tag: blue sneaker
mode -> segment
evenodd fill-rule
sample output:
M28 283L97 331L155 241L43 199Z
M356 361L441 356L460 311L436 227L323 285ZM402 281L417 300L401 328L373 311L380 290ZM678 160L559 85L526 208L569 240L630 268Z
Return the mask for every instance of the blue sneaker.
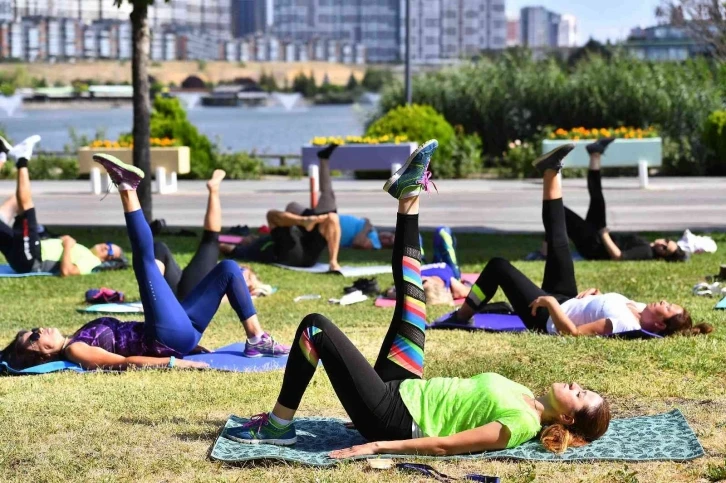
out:
M225 429L223 436L228 439L247 444L269 444L281 446L289 446L295 444L297 439L293 421L285 426L280 426L271 419L268 413L262 413L252 417L249 421L238 427Z
M425 257L424 244L423 239L421 234L419 234L419 240L420 250L421 260L422 264L425 263Z
M382 188L398 200L416 196L420 194L422 188L427 192L430 181L431 174L428 168L431 158L438 146L438 140L432 139L419 146L409 157L406 162L385 184Z
M443 226L438 228L434 235L434 263L438 263L442 262L447 264L451 268L454 273L454 277L458 280L461 278L461 274L456 255L456 239L449 227Z

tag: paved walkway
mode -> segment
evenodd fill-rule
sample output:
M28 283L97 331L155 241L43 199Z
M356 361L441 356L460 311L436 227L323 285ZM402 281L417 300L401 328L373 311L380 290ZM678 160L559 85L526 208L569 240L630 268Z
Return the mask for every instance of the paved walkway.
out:
M695 229L726 230L726 178L652 178L650 189L640 190L636 178L606 178L604 182L609 224L612 229L633 231L648 230L678 231L687 228ZM425 227L447 224L460 230L490 231L541 232L542 228L540 215L541 183L535 180L442 180L436 182L440 193L423 197L421 223ZM88 181L37 181L33 183L34 197L41 222L52 225L123 225L124 219L115 195L110 195L102 202L100 196L90 194ZM289 200L308 204L308 180L279 179L260 181L225 181L222 186L223 221L225 225L246 224L253 226L265 223L265 212L272 207L282 209ZM394 223L394 206L391 199L381 191L382 181L337 180L335 184L340 212L368 217L375 225L391 227ZM195 226L201 225L206 203L206 189L203 181L180 181L178 194L154 196L154 218L166 218L168 225ZM585 180L575 179L564 182L565 199L568 206L584 216L587 209L588 197ZM10 196L14 191L14 181L0 181L0 196Z

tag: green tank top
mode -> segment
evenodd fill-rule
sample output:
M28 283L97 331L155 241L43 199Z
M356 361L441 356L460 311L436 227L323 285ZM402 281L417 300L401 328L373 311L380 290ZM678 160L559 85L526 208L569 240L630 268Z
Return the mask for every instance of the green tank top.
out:
M515 447L535 437L541 429L539 418L523 396L534 398L533 393L527 388L496 373L484 373L467 379L459 378L435 378L427 380L412 379L403 381L399 388L400 394L414 421L426 436L447 436L482 426L492 422L498 422L507 427L511 435L506 448Z

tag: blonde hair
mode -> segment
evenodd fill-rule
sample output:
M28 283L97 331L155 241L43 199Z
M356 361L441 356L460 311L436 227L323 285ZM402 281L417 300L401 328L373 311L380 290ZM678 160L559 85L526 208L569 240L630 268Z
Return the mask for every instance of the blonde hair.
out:
M424 283L424 291L427 305L454 305L454 300L450 290L443 285L438 283Z
M601 404L594 408L585 408L575 413L573 424L568 426L558 423L549 426L542 431L540 438L541 443L548 451L556 453L562 453L570 447L581 447L601 437L607 431L611 418L610 408L607 400L603 399Z

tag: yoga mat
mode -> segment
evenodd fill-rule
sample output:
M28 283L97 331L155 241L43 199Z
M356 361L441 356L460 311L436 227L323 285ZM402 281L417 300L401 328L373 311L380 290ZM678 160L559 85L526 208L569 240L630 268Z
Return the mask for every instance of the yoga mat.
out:
M24 273L20 274L15 272L9 265L5 264L0 264L0 278L19 278L23 277L46 276L54 276L55 274L48 272L42 272Z
M382 274L392 273L392 269L390 265L381 265L379 266L344 266L337 272L345 277L361 277ZM318 263L311 267L296 267L279 264L274 264L275 266L286 269L295 271L320 274L318 273L329 273L329 265L327 264Z
M443 460L464 460L507 459L541 461L590 461L605 460L628 461L685 461L704 456L704 451L696 436L679 410L675 409L667 413L656 415L613 420L607 433L600 439L582 447L569 449L560 455L549 452L542 447L538 440L534 439L516 448L465 455L442 457L402 455L379 455L384 458ZM237 463L259 460L273 460L319 467L332 466L343 460L332 460L326 455L331 451L365 443L365 439L355 430L346 429L342 420L330 418L301 418L295 420L298 439L296 445L285 447L262 444L243 444L224 437L224 430L241 425L246 420L231 415L211 450L210 458L229 463ZM350 459L366 459L380 456L357 456Z
M396 299L390 299L383 297L378 297L375 301L374 306L380 308L395 308ZM479 275L480 274L461 274L461 280L468 283L474 284ZM454 305L463 305L465 298L461 298L459 299L454 299Z
M470 325L443 322L451 314L446 314L427 326L428 329L447 329L478 330L496 332L522 332L528 329L517 315L490 314L474 314L474 324ZM640 329L642 330L636 330L606 335L606 337L613 337L629 339L641 339L662 338L662 336Z
M725 297L719 302L718 302L714 308L715 309L726 310L726 297Z
M84 307L77 308L77 312L82 313L105 314L117 314L140 313L144 312L143 307L141 302L133 302L131 303L114 303L96 304Z
M209 363L211 369L223 371L240 372L264 372L283 369L287 363L288 357L274 358L270 357L248 358L242 355L245 343L241 342L222 347L210 353L190 355L183 359ZM57 361L39 365L19 371L10 368L5 361L0 361L0 373L15 375L32 375L43 374L67 370L84 373L94 371L87 371L77 364L69 361Z

